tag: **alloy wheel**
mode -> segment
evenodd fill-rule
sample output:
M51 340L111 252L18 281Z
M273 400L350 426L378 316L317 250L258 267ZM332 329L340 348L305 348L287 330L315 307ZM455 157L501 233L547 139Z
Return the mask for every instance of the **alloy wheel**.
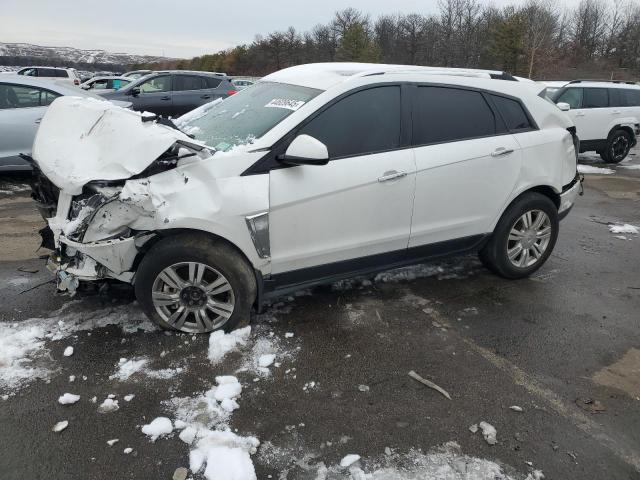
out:
M225 276L217 270L205 264L197 262L180 262L167 267L158 274L152 286L152 302L159 316L172 327L185 332L202 333L220 328L227 322L233 313L235 305L235 297L231 285Z
M511 263L518 268L527 268L532 266L538 262L544 254L547 249L550 242L552 230L551 221L548 215L543 210L531 210L526 212L516 220L510 231L507 243L507 255Z
M616 160L620 160L624 158L627 154L629 149L629 141L627 137L623 135L619 135L613 139L610 149L611 149L611 155L612 159Z

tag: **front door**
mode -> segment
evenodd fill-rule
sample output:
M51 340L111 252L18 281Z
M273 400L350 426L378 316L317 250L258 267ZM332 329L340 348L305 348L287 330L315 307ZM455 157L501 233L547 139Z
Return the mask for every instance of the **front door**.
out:
M401 131L401 90L398 85L376 87L354 92L331 105L300 128L296 134L307 134L321 141L327 146L330 158L329 164L321 166L297 166L272 170L270 174L270 232L272 273L277 274L316 267L311 276L326 276L370 267L373 262L395 261L404 257L409 237L415 181L415 164L411 148L402 148ZM297 279L304 280L304 273Z
M171 75L158 75L139 85L140 93L131 97L134 109L142 112L146 111L154 113L158 115L163 115L168 116L173 114L172 92L171 83Z

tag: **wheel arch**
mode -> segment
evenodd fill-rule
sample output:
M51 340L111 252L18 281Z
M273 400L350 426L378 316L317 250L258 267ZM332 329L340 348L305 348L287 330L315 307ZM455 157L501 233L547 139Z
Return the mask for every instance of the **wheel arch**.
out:
M616 130L622 130L626 132L631 136L632 140L636 140L636 136L634 130L630 125L626 124L615 124L610 130L607 136L607 142Z
M159 242L164 239L178 235L187 234L203 235L212 239L226 244L240 255L245 261L253 273L256 284L255 283L257 298L262 289L262 275L259 269L255 267L248 256L243 252L241 248L231 241L221 236L205 230L188 228L174 228L170 229L156 230L154 236L142 245L134 261L132 268L135 271L137 271L139 264L148 252ZM135 274L132 283L135 284Z
M556 189L549 185L545 184L540 184L538 185L530 186L521 191L507 203L504 206L497 216L493 220L490 231L493 232L500 220L512 205L525 194L533 192L545 196L551 200L558 209L561 203L559 193L557 193Z

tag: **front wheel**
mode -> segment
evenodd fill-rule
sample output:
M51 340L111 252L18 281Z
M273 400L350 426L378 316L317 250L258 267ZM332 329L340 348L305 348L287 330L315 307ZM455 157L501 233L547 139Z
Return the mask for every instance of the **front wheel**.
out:
M600 152L600 156L605 163L619 163L626 158L631 148L632 142L632 137L627 131L621 130L617 130L612 133L608 139L606 148Z
M510 205L498 223L488 243L480 252L480 258L485 266L499 275L511 279L523 278L530 275L543 265L550 255L555 245L558 236L559 226L557 207L549 198L539 193L530 192L522 195Z
M256 297L255 277L246 260L232 247L226 243L203 234L194 233L172 236L160 241L145 255L136 273L135 284L136 297L148 317L162 328L191 333L205 333L220 329L228 332L237 326L240 321L249 318L251 307Z

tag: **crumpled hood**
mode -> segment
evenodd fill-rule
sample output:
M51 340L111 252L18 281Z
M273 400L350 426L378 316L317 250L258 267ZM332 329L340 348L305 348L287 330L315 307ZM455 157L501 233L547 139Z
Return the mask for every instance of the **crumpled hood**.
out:
M42 120L33 146L32 155L41 171L57 186L68 194L75 195L81 193L83 185L93 180L115 180L126 179L141 172L176 142L202 151L203 145L179 131L152 121L143 122L141 113L119 107L110 102L87 98L65 96L57 99L50 105Z

